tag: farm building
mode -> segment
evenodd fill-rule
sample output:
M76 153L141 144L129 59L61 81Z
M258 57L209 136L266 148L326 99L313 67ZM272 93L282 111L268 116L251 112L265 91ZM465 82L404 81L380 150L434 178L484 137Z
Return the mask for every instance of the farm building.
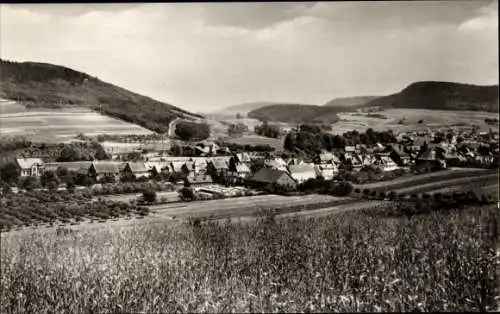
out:
M17 158L16 161L17 166L20 168L20 177L37 176L41 176L44 170L44 163L42 159L40 158Z
M435 148L428 148L421 156L417 158L416 163L416 168L422 170L429 170L431 171L446 168L446 161L439 158Z
M383 156L378 156L374 163L372 164L374 165L378 168L383 171L393 171L397 169L398 169L398 167L396 163L388 156L387 156L381 155Z
M250 155L246 152L241 152L243 153L237 153L236 156L239 162L242 163L247 163L251 161Z
M324 178L324 180L332 180L334 177L338 172L338 168L336 164L332 162L328 163L316 164L314 167L316 174L317 177L321 177L320 176Z
M81 168L88 169L92 163L93 162L87 161L78 161L74 162L62 162L46 163L45 166L45 171L57 171L58 168L64 168L69 171L72 172L79 172Z
M269 168L272 169L284 171L288 171L286 166L287 166L286 162L281 158L277 157L275 158L269 158L264 161L264 165Z
M90 167L89 168L89 175L99 181L106 177L111 177L115 179L117 179L119 175L119 171L118 164L114 163L92 163Z
M287 172L270 168L263 168L256 173L248 180L249 184L258 187L268 187L272 185L277 185L286 188L294 189L298 186L296 182Z
M136 178L146 178L150 177L150 173L151 174L149 170L146 166L144 162L127 162L125 166L123 173L126 175L134 176Z
M317 177L314 165L313 163L303 163L299 165L291 165L289 166L289 170L290 176L300 184L310 179L314 179Z

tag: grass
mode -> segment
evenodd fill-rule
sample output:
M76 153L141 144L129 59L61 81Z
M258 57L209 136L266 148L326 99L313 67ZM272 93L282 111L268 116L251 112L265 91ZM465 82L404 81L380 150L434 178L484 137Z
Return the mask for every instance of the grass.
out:
M316 312L409 311L491 311L499 309L497 302L498 257L497 252L499 211L494 207L478 207L444 213L435 213L411 218L384 218L351 212L318 219L262 220L249 224L202 223L195 226L186 224L168 227L160 225L118 230L113 229L56 236L45 234L3 235L1 250L0 313L99 312L289 312L312 311Z

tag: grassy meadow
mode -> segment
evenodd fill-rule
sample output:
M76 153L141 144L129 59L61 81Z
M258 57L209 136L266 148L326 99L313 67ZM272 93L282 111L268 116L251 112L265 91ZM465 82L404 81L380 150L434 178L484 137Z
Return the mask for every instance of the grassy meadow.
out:
M498 311L498 233L499 211L494 205L403 218L348 212L322 218L273 220L265 217L254 223L217 223L141 226L129 228L86 231L65 235L31 233L2 235L1 252L0 313L149 312L277 312L440 311Z
M23 136L35 141L56 142L62 142L73 139L81 132L87 135L104 134L150 134L152 132L140 126L104 115L86 108L80 107L76 107L60 109L54 109L40 108L26 109L25 106L9 101L0 101L0 134L7 136Z

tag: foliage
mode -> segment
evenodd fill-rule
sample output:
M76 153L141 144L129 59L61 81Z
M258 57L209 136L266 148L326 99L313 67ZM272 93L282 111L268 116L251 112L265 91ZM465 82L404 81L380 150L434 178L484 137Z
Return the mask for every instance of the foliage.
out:
M255 126L254 130L256 134L267 137L274 138L278 138L280 135L280 130L279 126L270 124L264 121L259 127L259 125Z
M148 225L117 231L107 228L68 234L44 233L44 237L35 235L3 235L1 248L0 313L93 312L158 312L162 313L185 312L195 313L248 312L442 312L450 311L471 312L496 311L498 257L497 252L499 211L493 207L479 207L457 212L422 215L409 220L405 217L391 219L352 212L316 219L260 219L255 223L216 223L199 221L195 225Z
M210 135L210 128L208 124L204 123L198 123L186 121L181 121L176 124L175 133L181 140L186 141L191 141L202 140L207 139Z
M20 180L20 188L30 191L32 190L40 187L40 182L38 178L37 177L33 177L29 176L27 177L25 177Z
M179 192L180 198L185 201L191 201L195 199L195 195L193 189L189 187L183 187Z
M2 181L10 184L13 183L17 182L19 177L19 170L17 165L13 162L7 162L0 167L0 177Z
M150 203L152 203L156 201L157 199L157 195L155 191L151 189L146 189L148 190L143 191L142 196L145 202Z

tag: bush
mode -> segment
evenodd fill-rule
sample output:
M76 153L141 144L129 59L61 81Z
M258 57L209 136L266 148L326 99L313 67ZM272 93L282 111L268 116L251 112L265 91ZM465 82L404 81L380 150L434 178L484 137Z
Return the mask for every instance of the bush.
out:
M370 190L368 189L364 189L363 191L363 195L368 196L370 195Z
M149 190L145 190L142 195L144 201L148 203L152 203L156 201L157 200L157 196L156 191L155 191L151 189L147 189Z

